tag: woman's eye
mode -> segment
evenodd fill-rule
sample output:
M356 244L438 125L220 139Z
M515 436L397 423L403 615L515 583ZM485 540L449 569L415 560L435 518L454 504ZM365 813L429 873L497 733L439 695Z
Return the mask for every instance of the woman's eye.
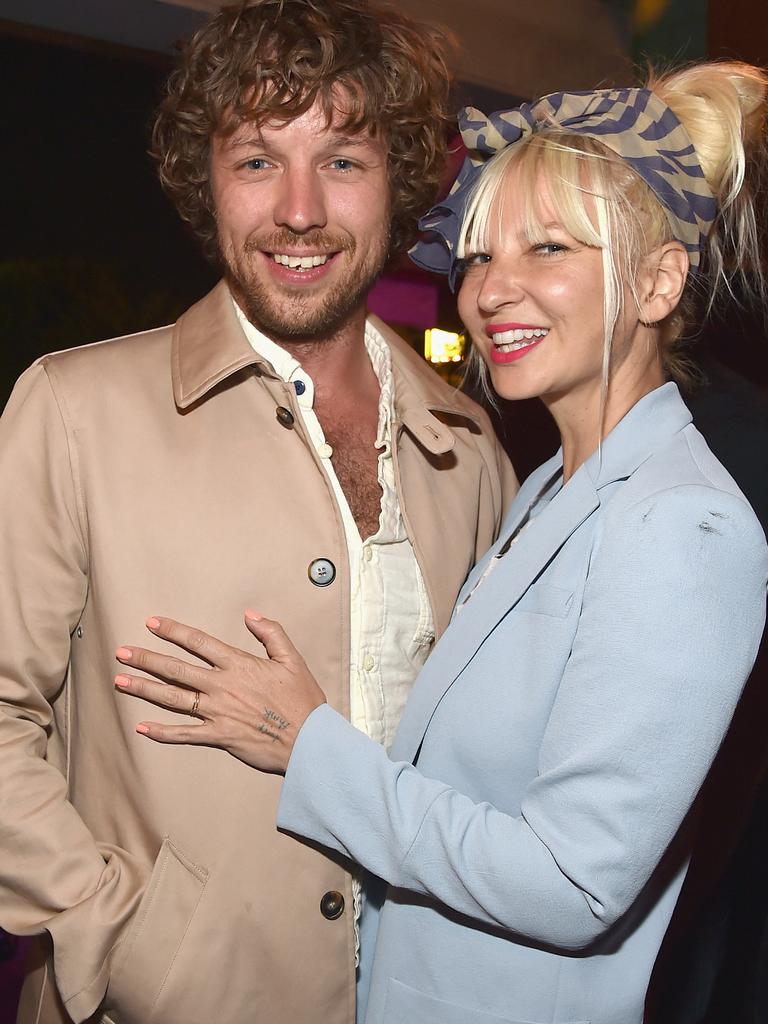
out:
M456 264L458 274L464 274L473 269L486 264L490 262L491 256L485 253L472 253L465 257L458 259Z
M534 246L534 251L539 254L545 256L551 256L560 254L568 251L568 247L560 243L548 242Z

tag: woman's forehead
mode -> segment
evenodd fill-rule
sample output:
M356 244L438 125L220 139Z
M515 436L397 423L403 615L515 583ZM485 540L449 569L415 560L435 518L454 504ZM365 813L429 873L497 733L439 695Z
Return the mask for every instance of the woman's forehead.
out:
M491 210L491 223L501 224L502 229L512 229L525 233L532 223L544 228L562 226L562 216L557 206L547 173L537 168L526 171L516 162L508 168L497 192Z

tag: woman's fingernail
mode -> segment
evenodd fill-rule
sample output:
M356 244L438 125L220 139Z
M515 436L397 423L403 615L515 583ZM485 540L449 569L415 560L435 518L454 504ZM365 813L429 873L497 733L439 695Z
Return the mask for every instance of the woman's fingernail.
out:
M121 646L116 651L116 658L119 660L130 660L132 656L132 652L129 648Z
M148 628L153 629L158 629L160 626L160 620L155 617L151 617L146 620L146 624Z
M115 677L114 683L118 687L128 687L130 684L130 679L125 676L119 675Z
M136 726L136 732L145 735L149 735L149 730L148 726L143 723L141 723Z
M247 609L245 613L246 618L255 621L260 621L265 617L260 613L250 609Z

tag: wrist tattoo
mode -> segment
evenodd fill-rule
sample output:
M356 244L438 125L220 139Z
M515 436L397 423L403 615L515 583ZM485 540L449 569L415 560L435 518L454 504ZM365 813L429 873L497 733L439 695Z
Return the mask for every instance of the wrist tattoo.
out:
M277 741L279 738L278 734L271 730L266 724L259 723L256 728L259 732L271 738L273 742Z
M287 720L271 709L270 709L265 706L264 711L265 718L275 727L282 730L286 729L290 724Z

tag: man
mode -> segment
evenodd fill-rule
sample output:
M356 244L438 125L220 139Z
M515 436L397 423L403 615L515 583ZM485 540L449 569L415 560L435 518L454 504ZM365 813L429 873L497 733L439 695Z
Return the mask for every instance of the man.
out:
M20 1021L191 1024L352 1024L355 1012L356 891L350 866L274 830L279 783L209 748L159 749L134 733L140 710L112 687L117 643L142 638L146 614L160 613L197 624L231 643L249 644L240 615L252 605L283 621L335 705L384 744L390 741L408 690L470 566L496 534L515 480L479 409L449 389L384 325L365 316L365 295L390 253L406 244L439 179L447 77L438 35L395 14L372 11L362 0L252 0L221 12L193 39L169 84L154 135L163 183L206 246L220 255L225 280L172 327L43 358L21 378L0 425L0 469L5 484L0 511L0 751L1 821L0 926L40 937L20 1008Z

